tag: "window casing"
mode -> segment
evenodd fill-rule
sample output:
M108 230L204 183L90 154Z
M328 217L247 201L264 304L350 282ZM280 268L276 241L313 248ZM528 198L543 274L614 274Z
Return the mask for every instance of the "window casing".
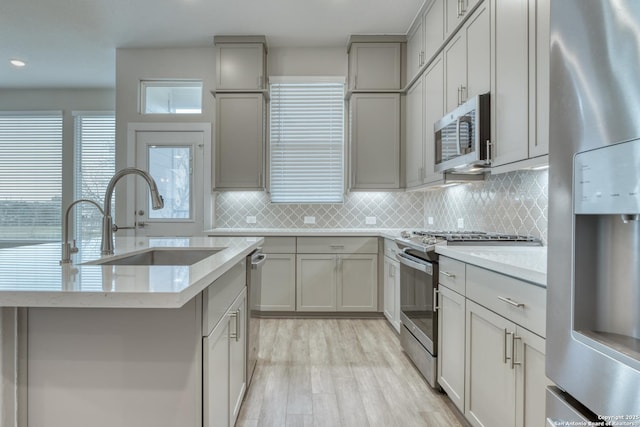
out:
M82 198L93 200L103 207L105 191L109 182L115 171L115 117L113 112L74 112L74 200ZM83 240L100 237L101 231L102 215L96 207L86 203L81 203L74 207L75 235L77 240ZM112 203L112 212L115 207Z
M304 77L271 77L270 82L270 142L269 146L270 172L270 180L269 185L272 203L342 203L344 191L344 79Z
M60 240L61 234L62 166L62 114L59 110L52 112L0 112L0 240L5 245Z

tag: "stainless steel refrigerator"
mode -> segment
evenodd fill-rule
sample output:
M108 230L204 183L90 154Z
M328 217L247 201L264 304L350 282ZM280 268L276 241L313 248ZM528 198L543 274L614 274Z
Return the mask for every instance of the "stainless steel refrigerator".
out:
M588 421L607 422L611 425L640 426L640 139L640 0L553 0L551 6L549 223L546 366L547 376L558 386L547 388L547 426L566 425L588 425Z

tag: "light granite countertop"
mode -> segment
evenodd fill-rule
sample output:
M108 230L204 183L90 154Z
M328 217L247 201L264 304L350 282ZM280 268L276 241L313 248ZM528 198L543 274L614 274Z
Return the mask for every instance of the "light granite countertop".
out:
M546 288L547 247L513 246L466 246L462 245L450 246L439 244L436 249L436 253L458 260L520 279ZM310 228L281 229L267 228L217 228L204 231L206 235L215 236L244 236L255 235L268 237L273 236L374 236L393 239L399 236L402 229L384 229L370 228L348 229L324 229Z
M515 246L467 246L459 245L453 246L437 245L436 250L438 254L471 264L535 284L546 288L547 278L547 247Z
M138 308L179 308L211 284L215 280L263 243L262 237L238 237L143 238L115 238L115 256L100 256L99 241L80 242L80 253L73 255L73 264L59 265L62 245L55 243L0 249L0 306L35 307L87 307L98 308L115 307ZM88 265L84 263L98 259L114 258L143 251L152 248L179 248L222 249L218 252L190 266L158 266Z

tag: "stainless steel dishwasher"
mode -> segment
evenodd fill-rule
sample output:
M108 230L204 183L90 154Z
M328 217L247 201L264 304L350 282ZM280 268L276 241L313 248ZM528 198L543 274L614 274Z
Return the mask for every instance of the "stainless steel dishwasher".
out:
M247 387L249 387L258 358L259 349L260 331L260 310L262 266L266 260L266 255L261 252L262 248L258 248L247 257L247 274L246 278L247 286L247 332L247 352L246 357L247 365L246 369L247 377Z

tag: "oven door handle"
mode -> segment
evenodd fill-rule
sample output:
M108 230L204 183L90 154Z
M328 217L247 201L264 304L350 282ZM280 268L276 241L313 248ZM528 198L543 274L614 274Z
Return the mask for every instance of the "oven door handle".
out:
M433 274L433 267L432 263L420 260L420 261L413 259L409 258L406 254L396 253L396 257L399 262L404 265L413 269L423 272L427 274Z

